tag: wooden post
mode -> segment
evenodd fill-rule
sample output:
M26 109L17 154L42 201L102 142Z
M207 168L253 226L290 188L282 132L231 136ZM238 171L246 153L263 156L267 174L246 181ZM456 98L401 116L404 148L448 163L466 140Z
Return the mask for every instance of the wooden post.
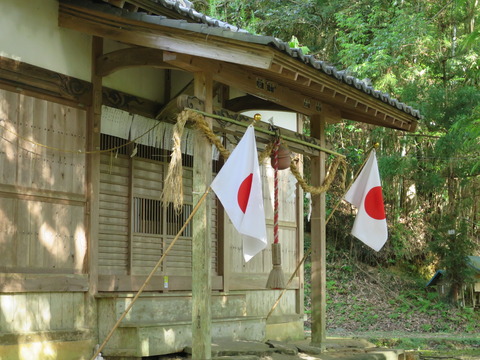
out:
M211 360L211 278L212 272L211 268L210 209L210 202L206 201L198 211L193 222L192 267L192 360ZM211 146L203 135L198 132L195 137L194 152L193 183L194 204L211 184L212 153ZM205 111L211 113L213 109L212 99L213 85L211 74L200 72L194 74L194 92L197 97L205 101ZM206 119L211 127L211 119Z
M296 196L296 201L297 207L296 211L297 227L297 254L296 263L298 264L302 259L304 255L304 204L303 200L304 196L304 192L301 186L297 185ZM296 290L296 312L302 316L304 316L304 267L302 263L301 269L297 272L299 279L300 286L298 290ZM297 114L297 132L302 133L304 124L304 115L300 114ZM298 155L302 160L297 165L297 167L302 174L303 172L303 155Z
M86 296L86 302L87 310L86 315L88 324L92 324L92 329L97 329L96 302L94 297L98 290L98 227L99 209L100 163L100 153L88 154L86 160L87 167L86 171L87 183L86 228L88 244L87 253L88 258L89 290ZM92 37L92 72L91 76L92 86L92 104L88 111L87 128L87 150L92 151L99 150L100 144L102 93L102 78L96 74L96 59L103 54L103 39L98 37Z
M311 236L311 246L312 272L311 276L312 290L311 294L312 308L312 328L311 341L312 345L317 346L324 350L326 338L326 235L325 226L326 212L325 208L326 202L324 193L312 197ZM311 166L312 178L312 185L317 186L322 184L325 178L325 164L326 154L320 151L320 156L312 158ZM321 146L325 147L325 118L321 115L315 115L311 117L311 135L316 138L320 139Z

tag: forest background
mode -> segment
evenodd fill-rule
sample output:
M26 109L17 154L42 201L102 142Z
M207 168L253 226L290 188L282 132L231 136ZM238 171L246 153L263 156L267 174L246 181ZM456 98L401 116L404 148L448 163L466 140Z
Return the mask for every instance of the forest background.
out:
M335 150L347 156L350 181L362 163L373 143L380 143L377 153L382 181L390 237L384 248L378 253L368 248L349 234L354 218L353 209L345 204L338 209L327 226L327 241L329 264L338 264L341 273L360 274L360 266L381 269L394 268L423 281L422 290L427 279L438 269L445 269L452 286L450 299L456 306L459 302L459 289L468 279L470 268L466 265L465 256L480 255L479 225L480 217L480 37L479 29L480 0L208 0L200 0L194 3L196 9L256 34L271 35L290 42L292 47L297 47L364 81L419 110L423 117L414 134L347 121L327 127L328 140ZM337 185L328 191L327 198L327 213L341 199L344 190ZM346 278L336 280L333 274L329 281L330 293L345 285ZM432 330L432 324L423 324L425 330ZM309 246L308 235L304 244ZM308 159L305 168L308 176Z

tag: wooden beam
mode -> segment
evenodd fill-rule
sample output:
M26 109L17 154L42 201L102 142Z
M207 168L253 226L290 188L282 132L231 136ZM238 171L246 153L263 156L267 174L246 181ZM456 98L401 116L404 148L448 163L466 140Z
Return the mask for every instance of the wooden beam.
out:
M111 107L123 110L131 113L140 115L151 118L153 119L160 111L164 106L164 104L115 90L103 86L102 91L102 104Z
M106 76L120 70L133 67L154 67L166 69L175 68L170 64L163 62L163 50L140 47L131 47L133 48L121 49L105 54L104 54L97 59L97 76Z
M128 220L127 237L127 274L131 276L133 275L134 261L134 228L135 216L138 215L134 213L134 202L135 182L134 178L135 166L134 160L132 157L128 163L128 185L127 183L128 191L128 205L127 216ZM131 154L133 150L135 145L134 144L130 144L127 149Z
M87 329L70 329L66 330L55 330L24 332L0 333L0 347L11 345L18 346L25 344L31 345L37 343L44 343L42 344L58 342L55 344L56 353L61 345L60 342L75 342L85 340L91 341L92 338L96 336L93 330ZM2 357L11 358L8 353L6 354L2 351ZM72 352L71 348L69 353L70 355ZM75 352L78 354L81 352Z
M33 292L86 292L89 288L89 282L88 275L84 274L49 274L41 273L41 269L39 272L33 274L27 273L10 273L0 274L0 293Z
M86 198L84 194L67 193L58 191L54 191L46 189L38 189L13 185L0 184L0 197L5 198L10 198L19 199L27 201L36 201L73 206L80 206L82 207L86 205Z
M372 99L367 104L363 104L363 110L359 110L357 100L357 106L353 106L349 98L332 89L331 95L325 93L329 88L323 87L323 93L316 91L314 87L282 83L270 80L268 75L261 75L254 69L250 70L234 64L220 64L216 66L210 61L210 67L214 73L214 80L240 89L265 100L277 103L296 112L310 116L322 113L327 123L336 123L345 119L404 130L412 131L412 120L404 120L408 115L380 102L374 105ZM389 116L396 121L381 120L382 113L375 112L382 108L389 114L397 113ZM189 62L189 66L206 66L201 64L202 60L192 58ZM389 107L388 111L384 107Z
M120 8L124 8L123 7L125 4L125 0L107 0L107 2L111 3L111 4L116 6Z
M212 271L211 260L211 223L210 201L206 200L198 210L193 223L192 260L192 360L211 360L211 341L212 337L211 330L211 293L212 289L211 278ZM209 187L211 182L211 171L212 167L211 146L204 136L196 135L194 142L195 150L193 170L193 189L194 203L197 203L204 193ZM205 111L211 112L213 108L213 82L210 73L198 72L194 74L194 94L204 101ZM211 127L212 121L207 118L207 122Z
M236 273L232 272L230 276L230 290L235 291L260 290L265 290L266 277L268 277L263 273L259 274L249 273L248 274L242 273ZM299 277L295 277L292 281L288 288L288 289L295 290L299 289L300 284Z
M142 21L134 20L105 13L86 7L82 7L64 3L60 3L59 12L59 26L91 35L140 46L155 48L223 61L241 64L247 64L252 67L269 68L273 58L273 53L267 49L255 44L242 43L242 45L225 38L193 32L187 32L183 30Z
M283 111L287 111L291 112L292 110L279 104L272 102L256 97L252 95L245 95L237 98L226 100L224 106L227 109L236 112L242 112L250 110L264 110Z
M91 102L91 83L81 80L32 65L26 63L0 56L0 84L13 91L44 98L47 100L58 102L63 100L65 104L75 107L82 107L89 106Z
M84 108L91 105L91 100L92 84L86 81L71 77L46 69L0 56L0 87L4 88L11 91L37 97L78 108ZM102 87L102 104L108 106L113 107L144 116L154 118L163 106L163 104L143 98L105 87Z
M320 347L324 350L326 339L326 221L326 198L324 193L312 197L311 234L311 247L312 251L311 255L312 263L311 275L312 291L311 295L312 305L312 328L311 341L312 345ZM313 186L319 186L324 183L325 175L325 154L321 152L318 157L312 158L311 163L311 177ZM311 118L311 134L320 138L323 143L325 140L325 119L320 115L316 115Z
M99 282L98 289L102 292L134 292L138 291L145 281L147 277L146 275L99 275ZM186 276L168 275L168 291L192 291L192 276ZM164 275L157 275L152 277L144 291L157 291L165 292L164 283ZM222 289L223 285L221 276L212 275L212 288L218 291Z
M295 199L296 205L296 246L297 254L295 263L297 264L302 261L304 254L304 192L301 186L297 182ZM301 315L303 319L305 311L304 301L305 293L304 283L305 285L304 264L303 262L297 274L299 281L299 287L296 291L296 313ZM297 130L301 132L304 128L304 116L301 114L297 114ZM301 154L297 166L297 167L301 174L304 174L304 158Z
M326 121L330 123L336 123L342 120L346 114L353 120L358 120L360 115L363 122L371 122L371 116L359 114L355 112L344 112L342 108L330 105L319 98L306 95L299 91L269 80L265 77L256 75L254 71L249 71L245 68L234 64L227 64L198 58L189 55L166 52L164 54L164 61L187 71L198 71L203 68L207 68L212 71L214 80L242 90L260 99L265 103L274 103L289 110L307 115L313 115L322 112Z
M215 119L213 119L213 127L214 131L229 134L240 137L244 134L246 126L241 126L224 121ZM249 125L253 122L252 118L220 108L214 108L212 114L232 119L241 123ZM203 102L195 97L181 96L177 100L177 106L180 111L186 108L201 110L203 107ZM281 128L280 131L281 135L300 140L302 142L308 143L316 146L320 146L320 140L287 129ZM286 141L287 144L292 151L303 154L317 156L319 151L317 149L291 141ZM256 140L266 144L272 142L272 136L259 131L256 131ZM258 122L254 127L268 130L270 125L265 122Z
M95 328L97 323L96 304L95 296L98 292L98 248L99 224L98 220L100 216L99 204L100 182L100 153L94 153L87 157L86 172L87 201L85 221L86 221L87 245L87 271L89 275L89 290L86 297L86 321L89 327ZM101 118L102 106L102 78L96 75L96 60L103 52L103 38L92 37L92 52L91 56L92 68L91 78L92 84L91 101L91 105L88 110L87 121L87 150L94 151L100 149Z

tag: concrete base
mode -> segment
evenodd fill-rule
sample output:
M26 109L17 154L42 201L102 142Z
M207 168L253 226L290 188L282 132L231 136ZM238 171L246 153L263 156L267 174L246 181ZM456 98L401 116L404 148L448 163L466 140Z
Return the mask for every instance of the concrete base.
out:
M10 345L0 345L0 360L31 360L35 359L48 360L56 360L60 359L65 360L88 360L93 355L93 351L95 344L93 340L84 340L80 341L46 341L32 342Z
M305 337L304 326L303 319L298 316L284 316L270 319L266 325L266 340L285 341L292 341L303 340Z
M283 341L289 341L300 340L304 338L304 334L303 323L295 322L290 323L276 324L266 324L266 339L270 340Z
M105 347L102 354L106 357L111 357L115 359L124 357L130 359L134 359L142 357L175 353L180 352L191 344L192 334L191 323L187 322L183 323L177 323L170 324L126 323L121 325L116 331L114 340ZM239 318L212 319L212 337L213 341L222 340L226 339L230 341L239 340L263 341L265 336L265 323L263 318L253 317L243 317Z

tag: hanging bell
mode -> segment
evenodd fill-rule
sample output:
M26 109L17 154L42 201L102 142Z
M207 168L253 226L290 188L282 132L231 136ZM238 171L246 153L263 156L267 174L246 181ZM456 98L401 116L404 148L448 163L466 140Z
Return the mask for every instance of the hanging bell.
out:
M289 168L291 162L290 153L289 149L285 146L281 144L280 145L278 149L278 170L283 170ZM271 164L273 168L274 166L274 155L272 152L271 159Z

